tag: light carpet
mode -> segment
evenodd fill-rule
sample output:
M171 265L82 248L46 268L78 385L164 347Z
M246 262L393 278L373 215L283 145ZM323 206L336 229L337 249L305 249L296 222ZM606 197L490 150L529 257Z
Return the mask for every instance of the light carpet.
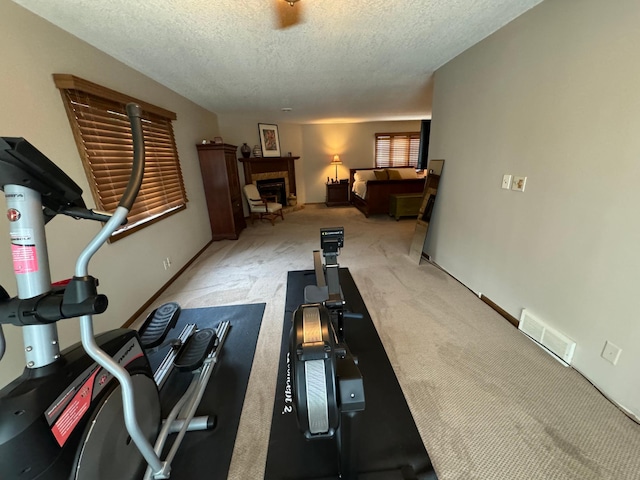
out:
M156 306L168 301L178 301L184 308L266 302L266 305L228 478L235 480L263 479L274 397L288 271L313 268L312 250L319 249L320 227L345 226L345 245L338 259L341 266L349 268L375 324L440 480L500 479L611 480L640 479L640 426L623 414L577 372L558 363L454 279L431 264L417 265L407 257L415 223L410 219L397 221L385 215L366 218L354 208L329 208L317 204L289 214L273 226L267 221L248 226L237 241L215 241L157 301Z

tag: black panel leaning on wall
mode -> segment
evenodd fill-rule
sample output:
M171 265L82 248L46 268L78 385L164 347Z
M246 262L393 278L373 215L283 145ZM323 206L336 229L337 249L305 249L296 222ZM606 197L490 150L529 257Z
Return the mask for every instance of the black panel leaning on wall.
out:
M430 128L431 120L422 120L421 123L420 146L418 161L418 170L425 170L428 162L428 153L430 132Z

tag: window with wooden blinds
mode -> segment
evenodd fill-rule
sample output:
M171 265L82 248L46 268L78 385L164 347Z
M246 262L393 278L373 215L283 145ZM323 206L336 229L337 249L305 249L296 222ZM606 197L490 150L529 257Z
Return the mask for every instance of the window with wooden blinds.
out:
M173 113L70 75L54 75L54 80L61 93L88 180L98 209L110 212L115 210L127 184L131 170L133 154L131 131L125 108L127 103L132 101L141 105L145 150L145 166L143 184L128 217L128 223L112 234L111 241L121 238L167 216L186 208L187 200L171 122L177 117Z
M375 133L375 168L402 167L412 166L418 168L418 163L420 144L420 132L405 132L401 133Z

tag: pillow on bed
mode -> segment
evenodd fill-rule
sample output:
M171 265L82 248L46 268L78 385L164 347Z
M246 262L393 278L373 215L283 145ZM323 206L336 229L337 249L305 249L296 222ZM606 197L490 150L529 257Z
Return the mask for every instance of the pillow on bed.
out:
M389 180L402 180L403 178L398 170L394 169L387 169Z
M387 180L389 179L387 170L374 170L374 172L376 180Z
M376 178L375 172L372 170L359 170L354 173L354 181L358 182L359 181L363 181L365 182L371 180L375 180Z
M413 179L417 178L417 171L413 168L403 168L398 170L400 174L403 179Z
M417 178L417 173L415 169L411 168L401 168L399 169L388 169L389 179L392 180L413 179Z

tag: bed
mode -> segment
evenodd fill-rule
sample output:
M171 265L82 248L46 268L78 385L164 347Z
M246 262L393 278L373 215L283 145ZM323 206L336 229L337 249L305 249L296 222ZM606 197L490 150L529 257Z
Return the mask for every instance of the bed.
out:
M350 202L366 216L377 214L389 214L390 195L408 193L423 193L425 182L425 177L419 177L413 167L396 167L387 169L375 168L368 168L350 169Z

